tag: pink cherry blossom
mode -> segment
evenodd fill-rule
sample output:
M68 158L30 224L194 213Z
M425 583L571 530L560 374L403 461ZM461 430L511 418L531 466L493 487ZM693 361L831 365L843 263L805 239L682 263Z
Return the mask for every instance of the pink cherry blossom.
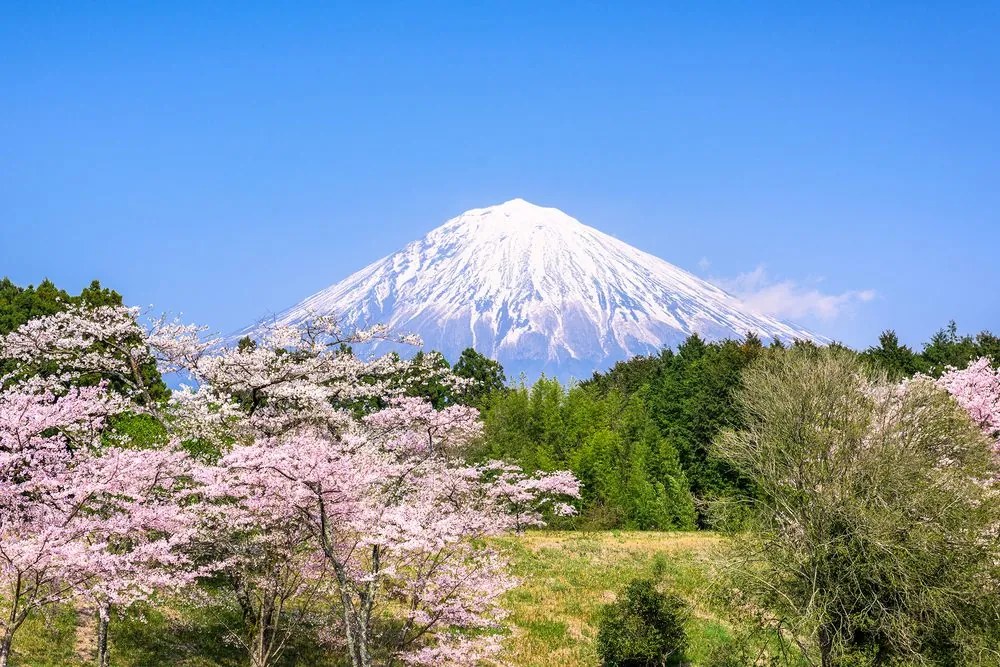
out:
M951 394L962 408L966 410L974 422L994 441L996 451L1000 455L1000 370L992 368L987 358L981 358L970 363L967 368L961 370L949 369L937 380L937 384Z
M378 654L415 664L470 665L497 653L504 610L500 598L516 584L500 551L484 538L543 524L545 514L570 514L580 485L569 472L527 474L508 464L468 465L462 452L482 436L478 411L458 404L439 410L407 393L424 385L465 386L433 354L407 361L394 354L362 360L344 346L392 337L384 327L345 332L333 319L318 318L294 327L272 327L253 345L235 349L204 338L202 329L160 319L144 327L134 308L78 308L32 321L0 339L0 355L19 366L0 395L0 575L11 611L1 623L0 667L5 667L13 634L32 610L77 595L98 608L101 646L105 647L110 610L189 583L211 570L229 582L247 625L230 636L246 648L254 667L273 665L303 621L325 615L327 634L334 636L354 667L370 667ZM144 410L155 415L172 437L169 447L151 450L112 446L102 439L109 415ZM187 373L197 384L174 393L168 404L153 404L142 368L152 360L164 371ZM209 452L197 463L179 445L193 439ZM98 387L75 388L80 379L106 378ZM42 368L58 368L56 375L32 374Z
M61 395L29 383L0 392L0 556L0 585L4 586L3 603L7 608L0 621L0 666L7 663L14 635L30 614L42 607L78 595L95 602L101 612L103 645L106 649L107 612L112 605L127 605L160 589L180 583L188 569L181 547L191 535L192 516L174 502L173 487L178 479L187 474L187 455L177 450L129 450L101 446L101 430L107 417L123 407L123 399L103 386L71 388ZM102 663L106 664L106 652L101 652Z

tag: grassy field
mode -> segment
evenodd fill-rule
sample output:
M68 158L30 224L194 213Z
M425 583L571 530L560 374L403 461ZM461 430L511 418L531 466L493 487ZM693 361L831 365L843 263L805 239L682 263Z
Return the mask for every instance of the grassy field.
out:
M693 607L693 615L689 630L690 648L687 659L698 665L713 647L725 641L728 635L725 624L713 615L705 601L709 569L722 539L709 533L665 533L641 532L565 533L537 532L504 541L523 583L510 597L512 636L508 641L508 659L512 665L531 667L570 667L599 665L595 644L597 617L600 606L611 601L628 580L637 576L648 576L660 569L666 587L686 598Z
M530 667L570 667L599 665L594 643L598 611L631 577L651 575L656 569L662 573L664 585L688 599L694 611L689 631L691 645L688 656L693 665L699 665L710 650L727 639L726 624L714 615L705 600L711 563L722 539L710 533L566 532L535 532L501 541L523 583L509 597L511 635L508 639L507 664ZM146 609L140 618L114 624L112 630L113 664L117 667L236 667L246 663L239 649L221 642L227 620L216 611L194 608ZM93 626L89 615L78 615L70 608L60 608L30 621L16 636L14 664L36 667L66 667L93 664ZM288 664L312 666L335 663L321 658L318 648L304 645L293 648Z

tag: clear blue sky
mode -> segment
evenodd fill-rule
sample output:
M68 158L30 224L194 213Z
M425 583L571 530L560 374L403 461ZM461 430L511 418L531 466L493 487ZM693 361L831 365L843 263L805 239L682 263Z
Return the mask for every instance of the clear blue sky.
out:
M701 275L801 300L803 322L853 345L867 345L886 327L896 328L904 340L915 344L954 317L962 330L1000 329L1000 39L1000 3L784 3L464 3L273 4L241 3L22 3L0 4L0 272L23 284L47 277L74 291L94 277L121 291L132 304L151 304L227 332L292 303L399 247L462 210L518 197L560 208L593 226ZM824 320L810 304L832 298Z

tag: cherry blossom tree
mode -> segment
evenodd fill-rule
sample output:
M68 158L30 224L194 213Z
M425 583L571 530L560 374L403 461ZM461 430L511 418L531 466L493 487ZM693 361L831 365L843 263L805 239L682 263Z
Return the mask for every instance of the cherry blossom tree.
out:
M287 512L274 513L269 503L260 502L257 497L265 495L264 488L241 487L239 495L233 492L226 466L203 466L199 471L200 490L204 502L198 506L203 544L201 549L214 563L215 573L230 585L242 622L241 626L229 628L229 639L245 649L253 667L267 667L277 663L288 644L304 626L315 622L328 623L325 605L328 595L325 559L310 547L311 536L301 523L288 520Z
M477 410L460 405L436 409L415 395L424 385L462 390L471 381L458 378L429 354L409 361L394 354L362 359L350 349L377 339L412 344L410 337L391 337L383 327L346 332L333 320L320 317L295 327L271 327L256 342L229 348L203 338L201 329L160 319L144 326L134 308L74 309L30 322L0 340L0 356L18 362L15 372L3 380L12 426L4 442L2 515L4 578L13 587L3 655L8 656L11 638L30 610L75 594L91 600L99 609L100 661L105 666L109 611L197 577L190 560L205 558L232 583L245 625L232 634L247 650L255 667L274 664L302 622L313 614L336 612L334 630L354 667L401 660L414 664L472 664L499 650L499 639L488 631L502 622L501 596L515 584L501 553L482 538L541 524L544 512L572 512L566 500L579 496L579 485L569 473L527 475L505 464L466 465L460 453L482 433ZM147 411L163 424L175 443L162 450L130 449L100 443L107 417L125 410ZM174 393L168 404L155 397L147 370L152 361L163 371L187 372L197 385ZM177 443L199 443L201 461L196 465Z
M220 462L218 490L233 500L231 506L257 508L289 525L305 526L311 548L324 559L331 587L340 601L340 627L352 665L360 667L397 658L418 664L471 664L500 644L478 631L496 627L504 615L499 598L514 585L499 552L479 540L516 528L516 522L480 470L449 457L448 452L478 434L478 422L472 409L452 406L434 414L420 401L401 399L339 435L309 430L235 447Z
M972 362L964 370L949 369L936 381L938 386L949 392L963 409L967 411L972 419L995 444L994 449L1000 456L1000 370L992 368L988 358L981 358Z
M99 611L99 662L107 666L107 631L111 605L130 603L149 594L153 589L180 581L175 571L184 560L178 546L188 539L190 520L171 492L172 481L186 473L186 455L179 451L130 450L101 446L100 435L108 416L121 410L127 402L104 385L70 388L60 395L38 383L28 382L0 393L0 578L5 588L6 612L0 622L0 667L7 664L14 635L31 613L42 607L82 594L97 603Z
M82 563L85 554L72 518L81 512L83 498L72 489L76 480L69 465L73 449L87 448L110 409L103 387L74 388L64 396L24 389L0 392L0 578L4 591L0 598L5 607L0 623L0 667L7 666L14 635L31 613L45 606L64 600L87 575Z
M195 361L209 343L200 340L200 329L160 318L147 327L140 325L138 310L119 306L78 307L30 321L0 339L0 357L12 362L13 372L0 383L6 387L0 398L5 407L2 449L7 458L0 475L0 485L18 501L4 507L6 569L16 588L7 624L6 656L13 634L34 608L74 596L90 602L98 616L98 663L108 665L108 632L112 607L125 607L161 589L181 586L195 578L182 548L192 538L194 514L180 505L181 492L191 474L191 459L175 444L164 449L138 449L119 434L105 442L110 418L125 413L145 413L159 417L163 387L156 367L170 371Z
M109 628L113 609L124 609L159 592L181 589L212 567L196 567L190 557L189 547L196 537L197 513L184 501L193 473L190 456L177 447L160 450L140 450L104 447L97 455L82 457L74 466L74 490L87 498L84 512L74 519L74 531L89 556L80 566L81 577L76 579L75 595L93 606L97 613L97 655L99 667L108 667L110 660L108 646Z
M351 352L350 347L385 339L401 344L419 342L409 336L391 337L382 326L346 333L333 319L320 317L297 326L276 326L265 329L258 341L248 346L216 348L210 354L194 355L198 360L186 369L197 382L197 387L175 392L174 400L180 420L176 426L194 436L229 441L236 439L248 442L259 436L268 437L309 425L335 431L345 428L358 414L382 407L391 398L403 395L410 386L434 380L459 387L468 382L435 365L429 357L417 362L391 354L364 360Z
M287 504L275 501L273 486L239 485L233 475L247 471L229 467L249 450L239 446L261 446L264 452L284 437L306 433L331 439L358 427L358 417L400 396L414 383L424 382L441 367L409 361L392 354L364 361L351 353L347 346L390 338L382 327L346 333L332 320L321 317L297 327L270 327L257 342L216 350L201 356L187 369L199 386L174 393L171 424L178 435L210 443L212 451L229 452L211 472L206 473L204 519L207 525L221 527L226 538L216 545L216 556L224 563L223 572L239 600L245 627L230 634L249 651L253 665L266 665L277 659L298 624L309 617L329 593L332 580L329 562L317 548L313 533L296 515L289 517ZM283 450L292 462L301 459L305 453L293 449ZM360 462L344 459L335 461L347 471ZM457 378L437 377L438 381L461 383ZM406 338L394 338L396 342L413 342Z
M207 336L205 327L191 325L163 316L153 318L145 317L139 308L112 305L96 306L76 304L61 312L33 319L4 336L0 336L0 358L13 365L13 369L0 383L9 386L27 378L36 383L44 382L53 388L106 382L109 388L129 401L128 410L144 412L162 419L161 409L171 393L162 381L161 374L187 372L196 365L201 356L220 345L219 339Z
M220 500L213 511L230 513L224 522L258 529L268 545L289 556L267 573L235 556L234 580L285 581L281 566L310 554L310 571L338 601L339 627L345 650L356 667L399 659L419 664L471 664L500 645L482 629L496 627L504 615L498 599L514 584L499 553L480 538L539 524L545 496L577 497L579 487L568 473L528 477L515 470L468 466L456 454L482 434L477 410L462 405L435 410L426 400L406 396L410 388L430 381L461 387L469 381L454 377L438 363L406 360L390 355L364 360L344 348L385 334L384 329L346 334L327 320L296 328L274 328L256 343L201 356L192 372L200 384L175 396L178 427L197 437L225 443L205 494ZM263 629L249 633L255 646L270 644ZM264 665L269 651L260 649L254 663ZM552 503L558 513L569 507Z
M539 472L529 475L518 466L501 461L488 461L478 468L484 480L489 480L489 494L502 505L514 521L514 529L519 532L528 527L540 527L545 525L544 515L546 511L558 516L572 516L577 510L565 500L580 498L580 482L570 471L558 471L551 473Z

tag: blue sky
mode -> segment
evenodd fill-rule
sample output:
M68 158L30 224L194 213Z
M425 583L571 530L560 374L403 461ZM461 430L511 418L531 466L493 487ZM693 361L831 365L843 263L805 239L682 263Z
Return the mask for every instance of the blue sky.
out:
M517 197L561 208L582 221L853 345L865 346L888 326L916 344L954 317L963 331L1000 328L1000 128L1000 4L952 3L699 3L323 3L159 3L4 3L0 6L0 272L23 284L47 277L74 291L95 277L140 303L228 332L282 308L397 249L460 211Z

